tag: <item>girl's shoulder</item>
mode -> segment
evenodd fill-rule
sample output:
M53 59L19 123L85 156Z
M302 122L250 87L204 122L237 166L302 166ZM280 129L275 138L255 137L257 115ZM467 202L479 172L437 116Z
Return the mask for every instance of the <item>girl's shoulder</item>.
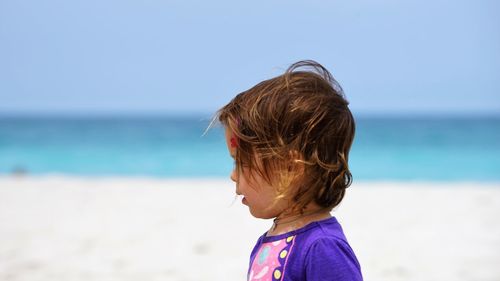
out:
M267 233L264 233L260 238L259 236L258 242L263 243L273 242L285 239L292 239L289 237L295 237L299 238L303 242L307 242L311 243L319 239L332 239L334 240L339 239L347 242L346 238L344 234L341 226L335 217L331 217L326 219L312 222L301 228L285 233L277 235L271 236L267 236Z
M302 260L305 266L305 271L307 272L308 280L322 280L320 276L335 276L334 280L346 280L341 276L349 276L349 280L362 280L361 269L360 265L353 250L347 240L339 223L334 218L331 220L329 219L323 222L318 222L317 226L297 236L298 240L302 240L301 249Z
M335 253L335 256L349 255L355 259L354 252L350 246L340 224L334 216L330 218L313 222L303 227L283 234L272 236L266 236L265 232L258 240L254 249L254 252L263 246L268 245L272 247L281 247L286 246L304 259L323 257L324 255L333 256L330 254Z

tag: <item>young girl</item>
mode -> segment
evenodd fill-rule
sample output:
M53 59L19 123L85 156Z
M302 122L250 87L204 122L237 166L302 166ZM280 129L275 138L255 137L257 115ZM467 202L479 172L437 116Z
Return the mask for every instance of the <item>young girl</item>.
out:
M282 75L262 82L238 95L218 112L216 117L224 125L228 149L236 164L230 177L236 184L236 194L243 196L242 203L248 206L250 213L257 218L267 219L274 218L273 223L269 230L259 238L251 254L247 280L362 280L360 266L337 220L330 215L331 210L340 203L352 179L348 166L348 156L355 132L355 123L341 88L326 69L314 61L302 61L294 64Z

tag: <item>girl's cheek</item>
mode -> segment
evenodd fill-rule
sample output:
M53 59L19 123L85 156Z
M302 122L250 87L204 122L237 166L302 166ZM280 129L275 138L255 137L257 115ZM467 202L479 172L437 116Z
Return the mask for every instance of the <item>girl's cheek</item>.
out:
M230 175L230 179L235 182L237 182L238 178L238 176L236 162L233 163L233 168Z
M235 169L233 169L230 175L230 179L235 182L237 182L238 178L237 179L237 174Z

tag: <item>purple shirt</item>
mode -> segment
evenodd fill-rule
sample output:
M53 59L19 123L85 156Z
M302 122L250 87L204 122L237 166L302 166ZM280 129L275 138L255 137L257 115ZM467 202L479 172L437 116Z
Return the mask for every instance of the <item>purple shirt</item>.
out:
M247 280L258 280L269 281L273 280L316 281L326 280L333 281L361 281L362 277L360 266L353 251L348 243L340 225L334 216L321 221L313 222L299 229L287 233L274 236L262 235L258 240L251 254Z

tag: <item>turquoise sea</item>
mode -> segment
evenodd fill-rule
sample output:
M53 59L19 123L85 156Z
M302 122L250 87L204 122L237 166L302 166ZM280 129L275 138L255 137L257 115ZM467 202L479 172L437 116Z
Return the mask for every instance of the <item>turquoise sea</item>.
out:
M62 174L92 176L143 176L166 177L227 177L232 167L232 161L226 152L222 129L218 126L203 135L211 118L197 117L32 117L0 117L0 175L15 173L38 174ZM409 180L442 181L500 181L500 117L357 117L357 133L351 153L350 166L355 180Z

